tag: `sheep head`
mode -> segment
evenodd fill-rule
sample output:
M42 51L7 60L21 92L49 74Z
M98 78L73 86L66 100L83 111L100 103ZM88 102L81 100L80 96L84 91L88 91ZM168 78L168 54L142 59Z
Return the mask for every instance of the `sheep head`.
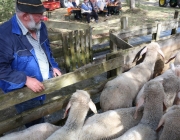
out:
M137 61L135 62L140 61L141 56L142 57L145 57L144 53L145 55L149 49L153 49L157 51L163 58L165 58L164 54L161 50L159 44L155 42L152 42L146 46L139 51L136 55L133 61L133 62Z
M145 99L147 95L145 94L142 95L144 96L141 96L138 100L136 104L136 110L134 115L134 119L136 119L138 115L138 112L141 107L143 107L144 103L145 103ZM164 79L160 79L157 81L151 81L146 83L143 88L143 92L146 92L144 91L148 88L150 88L150 89L156 86L161 84L162 86L163 80ZM156 85L154 84L157 83Z
M97 113L97 110L95 105L90 98L90 96L87 91L81 90L76 90L76 92L72 95L70 100L66 107L66 108L63 119L67 116L68 111L70 108L72 106L76 104L80 104L80 106L87 106L95 113Z
M161 118L159 122L158 126L156 130L158 132L161 128L165 122L168 117L179 117L180 111L180 105L175 105L171 107L167 110L167 111Z

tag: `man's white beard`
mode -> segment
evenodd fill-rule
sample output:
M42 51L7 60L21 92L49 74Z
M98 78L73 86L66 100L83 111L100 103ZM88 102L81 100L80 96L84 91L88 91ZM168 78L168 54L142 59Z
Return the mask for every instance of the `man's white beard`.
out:
M37 25L35 22L32 15L30 13L30 17L31 21L27 24L29 30L34 30L32 31L36 30L40 30L41 26L41 22L40 21Z

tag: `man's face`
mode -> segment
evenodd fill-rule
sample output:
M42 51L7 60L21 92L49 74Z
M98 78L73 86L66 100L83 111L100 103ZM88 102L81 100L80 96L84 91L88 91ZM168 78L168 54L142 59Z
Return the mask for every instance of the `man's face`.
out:
M27 25L29 30L39 30L41 27L41 21L43 21L43 13L39 14L29 14L29 21Z

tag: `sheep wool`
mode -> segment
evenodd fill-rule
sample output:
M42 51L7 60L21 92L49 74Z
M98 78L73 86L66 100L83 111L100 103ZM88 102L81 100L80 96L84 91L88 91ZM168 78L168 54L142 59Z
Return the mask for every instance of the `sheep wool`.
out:
M129 71L122 74L118 76L114 79L110 81L108 81L100 96L100 104L103 111L111 110L121 108L125 108L132 107L133 100L134 100L138 92L144 84L146 82L150 79L152 75L154 70L154 66L157 58L158 53L160 53L164 58L164 55L162 51L161 52L160 47L157 43L153 42L149 44L142 50L141 55L142 56L145 52L146 54L145 58L143 62L130 69Z
M175 75L169 75L168 77L164 78L163 83L163 85L165 93L164 103L166 107L167 108L171 107L173 104L176 97L176 96L180 90L180 78Z
M21 131L8 134L0 138L0 140L45 140L54 132L60 128L59 126L56 126L52 124L48 123L40 123L42 124L37 124L26 129Z
M96 114L91 117L88 118L83 127L79 137L79 140L103 140L101 139L111 140L112 138L116 138L123 134L125 132L132 127L133 127L139 123L142 117L143 112L143 108L142 107L140 111L139 109L138 115L136 119L133 117L135 112L135 107L131 107L129 108L124 108L113 110L107 111L103 113L99 114Z
M171 67L171 69L166 70L163 74L155 78L150 80L151 81L163 81L163 86L165 93L164 103L166 107L166 108L170 107L174 104L178 104L179 103L179 99L180 83L180 78L175 75L175 71L177 67L176 66L174 67L175 66ZM144 84L144 85L138 93L136 98L135 103L137 103L137 101L142 97L140 96L144 96L144 87L148 82Z
M161 83L157 81L151 81L145 86L144 91L146 94L145 93L145 98L142 100L145 102L140 102L140 105L136 106L138 107L144 104L144 107L143 116L139 124L136 126L130 129L121 136L114 140L155 140L157 139L157 135L156 131L155 131L160 119L163 114L163 108L164 92L163 87Z
M90 96L86 91L82 90L76 90L76 92L72 95L70 100L66 108L65 116L67 111L70 107L71 107L68 118L64 126L56 131L49 137L48 136L47 140L78 140L78 137L85 120L85 118L89 109L90 108L94 113L98 113L97 112L95 105L90 98Z
M157 129L160 129L163 124L164 126L160 135L160 136L159 140L179 140L180 138L180 105L175 105L171 107L170 107L167 112L163 115L160 121Z

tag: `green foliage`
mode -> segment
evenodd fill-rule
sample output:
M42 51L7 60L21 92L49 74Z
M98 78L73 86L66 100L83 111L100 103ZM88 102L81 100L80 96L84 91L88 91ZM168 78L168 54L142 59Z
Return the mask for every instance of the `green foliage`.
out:
M5 21L11 18L12 16L15 12L15 0L0 0L0 22Z

